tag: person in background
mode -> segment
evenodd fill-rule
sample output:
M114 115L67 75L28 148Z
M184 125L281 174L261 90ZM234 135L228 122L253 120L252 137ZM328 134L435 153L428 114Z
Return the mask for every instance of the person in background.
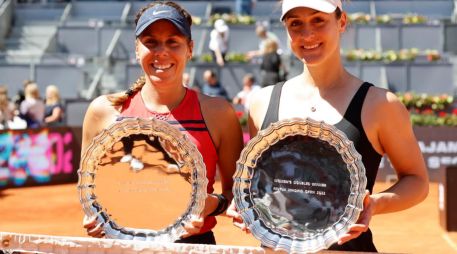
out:
M273 85L283 80L283 73L287 73L282 62L281 57L277 52L278 48L278 45L276 41L271 39L266 39L264 47L264 51L261 58L261 63L260 67L261 73L261 86L264 87L269 85Z
M309 118L332 125L344 134L353 142L355 149L362 159L367 179L367 190L363 203L363 209L356 223L348 227L349 231L341 236L337 243L330 246L329 250L338 250L364 252L377 252L369 226L372 216L405 210L418 204L426 198L429 186L426 166L411 125L408 111L394 93L359 79L345 69L340 52L340 39L348 24L348 19L340 0L283 0L282 5L282 13L281 20L287 32L291 49L294 54L303 64L303 72L297 76L290 78L286 82L263 88L255 94L251 100L248 122L250 135L255 136L257 132L266 128L272 123L282 120L294 118ZM399 179L391 187L377 193L373 192L378 169L383 156L388 156ZM233 203L227 212L233 219L234 225L247 230Z
M21 118L23 118L27 123L27 128L37 128L42 126L44 117L45 105L43 101L40 96L38 85L35 83L30 83L26 85L24 93L25 93L25 99L21 102L19 110Z
M0 85L0 130L3 129L9 129L9 124L13 121L14 115L15 106L14 105L9 99L8 94L8 90L6 86L4 85Z
M14 104L15 102L16 108L19 108L21 103L25 100L25 94L24 92L27 86L30 84L35 83L31 80L28 79L24 80L22 86L23 88L17 92L18 93L14 96L13 100Z
M64 121L64 108L61 102L60 93L58 88L54 85L49 85L46 89L46 100L44 120L45 125L50 126L56 126L63 125Z
M215 71L209 69L204 71L203 76L204 83L202 89L202 93L207 95L210 96L222 97L227 100L228 100L228 95L225 89L220 83L216 74Z
M268 40L273 40L277 42L278 48L277 50L279 55L281 52L281 50L279 46L280 41L276 34L268 30L266 25L259 22L256 26L255 32L259 40L258 49L247 52L246 55L247 59L251 59L262 56L265 50L265 45Z
M191 15L179 5L171 1L153 1L138 12L135 21L135 46L137 59L142 69L142 76L125 92L100 96L91 103L84 118L82 140L82 155L87 150L94 137L106 128L118 120L126 117L155 118L167 122L185 134L196 146L202 157L206 167L207 187L207 196L202 214L198 217L183 225L187 232L177 243L217 244L212 229L217 225L216 216L224 214L228 204L232 197L233 176L238 158L243 146L241 127L232 105L223 99L202 94L184 86L182 78L187 63L192 57L194 43L192 39L191 29L192 21ZM84 217L83 224L90 236L101 237L105 235L101 224L96 225L97 219ZM217 169L219 174L222 194L213 193Z
M201 93L200 88L196 80L191 83L190 73L184 72L183 75L183 84L184 86L194 90Z
M209 48L212 54L213 60L216 63L220 66L224 66L225 62L225 56L228 51L229 45L228 45L230 33L228 27L223 19L217 19L214 23L214 27L210 33Z
M186 87L190 87L191 83L190 85L190 74L186 72L184 72L182 77L183 81L183 85Z
M261 88L260 86L256 84L256 81L254 76L252 73L248 73L244 75L243 80L243 86L242 90L238 92L236 96L232 99L232 103L236 105L240 105L243 106L243 110L248 113L249 109L250 99L254 92L255 92Z

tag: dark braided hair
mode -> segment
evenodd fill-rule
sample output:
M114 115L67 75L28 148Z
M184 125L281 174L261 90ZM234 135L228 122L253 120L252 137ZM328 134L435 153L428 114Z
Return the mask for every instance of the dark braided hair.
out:
M125 93L121 94L112 95L108 95L108 99L113 106L122 106L127 99L132 96L136 93L141 90L145 83L145 77L142 75L134 82L130 88L125 91ZM148 9L154 6L159 5L167 5L172 7L179 11L182 15L182 16L186 18L189 25L192 26L192 17L186 10L176 3L171 1L155 1L150 3L144 7L139 10L136 15L135 21L135 25L137 24L139 19L144 12Z

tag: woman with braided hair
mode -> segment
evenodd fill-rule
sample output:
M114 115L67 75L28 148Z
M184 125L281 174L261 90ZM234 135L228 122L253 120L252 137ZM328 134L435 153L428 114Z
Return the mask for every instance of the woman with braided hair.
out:
M192 58L193 44L191 33L191 26L192 22L190 14L177 4L170 1L155 1L139 11L135 21L136 25L135 32L136 57L143 71L143 75L126 92L122 93L100 96L91 103L86 113L83 126L82 155L96 135L121 117L155 118L166 121L173 125L186 134L197 147L203 158L206 168L206 175L208 179L207 196L202 215L184 226L188 233L177 242L188 243L215 244L214 236L211 230L216 224L215 216L224 213L228 203L232 198L231 190L233 182L232 177L235 170L235 165L243 145L241 128L232 106L222 98L206 96L184 86L182 78L186 64ZM90 236L103 237L104 235L101 225L96 225L96 219L84 217L84 226ZM213 194L216 171L216 164L219 171L222 188L222 194Z

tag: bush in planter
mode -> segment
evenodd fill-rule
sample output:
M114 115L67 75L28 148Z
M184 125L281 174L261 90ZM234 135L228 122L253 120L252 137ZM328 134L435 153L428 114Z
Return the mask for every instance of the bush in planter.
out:
M422 114L412 113L410 116L411 123L416 126L457 126L457 111L454 115L454 113L448 114L450 113L441 112L437 114Z
M351 61L379 61L382 59L382 55L380 52L372 50L356 49L352 49L342 53L345 54L346 60Z
M389 50L382 52L371 50L357 49L353 49L346 51L342 51L342 55L344 55L347 61L383 61L387 63L399 61L414 61L419 53L419 50L416 48L409 49L403 49L399 51Z
M392 23L392 17L390 15L384 14L386 15L380 15L376 17L376 23L379 24L388 24Z
M457 109L452 109L451 106L455 99L451 96L446 94L438 95L416 94L412 92L408 92L406 93L398 93L397 95L400 100L410 112L410 119L412 124L418 126L457 126Z
M409 14L403 17L403 23L406 24L423 24L427 22L428 21L426 17L424 16L419 15L415 14Z
M254 24L256 20L255 19L254 17L246 15L242 15L228 14L226 13L222 14L216 13L209 18L208 23L210 25L214 25L215 20L219 19L223 19L227 24L236 24L247 25Z
M209 63L213 62L213 58L211 54L207 53L200 55L199 59L200 61L205 63Z
M440 60L441 58L441 56L439 52L437 51L439 50L433 50L429 49L425 51L425 53L427 60L431 62Z
M225 59L227 62L244 63L248 62L248 59L247 59L245 54L243 53L236 53L230 52L232 53L228 53L225 57Z
M352 23L362 24L366 24L370 23L371 19L371 16L368 14L360 12L356 12L348 15L349 21Z
M450 105L454 102L454 98L451 96L446 94L438 95L417 94L413 92L407 92L405 93L396 93L399 99L409 110L417 113L416 110L421 111L429 110L436 111L442 111L448 109Z
M244 53L237 53L231 52L233 53L229 53L225 56L225 60L226 62L237 63L247 63L248 61ZM200 55L199 59L200 61L205 63L209 63L213 62L213 57L211 54L207 53Z

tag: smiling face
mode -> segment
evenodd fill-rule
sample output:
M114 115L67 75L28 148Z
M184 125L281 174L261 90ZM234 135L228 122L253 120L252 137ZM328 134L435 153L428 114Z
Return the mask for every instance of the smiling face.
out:
M146 80L151 82L156 85L161 84L182 84L182 75L185 69L186 63L192 56L193 42L183 35L170 21L164 20L158 20L146 28L137 39L136 46L136 50L137 58L146 76Z
M339 57L339 50L340 34L345 31L346 21L346 17L344 12L339 20L334 13L326 13L317 11L313 9L303 7L299 7L288 12L284 20L284 25L288 33L291 48L296 56L309 66L317 64L332 57Z

